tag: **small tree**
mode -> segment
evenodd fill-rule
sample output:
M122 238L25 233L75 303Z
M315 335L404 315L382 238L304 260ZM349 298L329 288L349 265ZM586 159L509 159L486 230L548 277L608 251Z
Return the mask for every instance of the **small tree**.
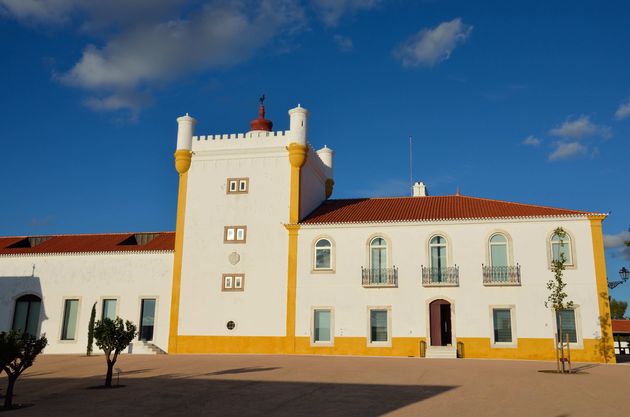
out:
M92 308L90 319L88 327L88 341L86 353L87 356L90 356L93 350L94 330L95 321L96 313L96 307L97 303L95 302Z
M613 319L624 319L626 310L627 310L628 303L624 301L617 300L613 298L610 303L611 317Z
M4 407L8 409L12 408L13 394L15 383L20 375L28 368L32 366L35 359L43 350L47 344L47 340L45 336L37 338L25 332L10 331L0 333L0 365L8 377L8 383L5 396Z
M573 308L573 301L567 301L568 295L564 290L567 285L562 274L565 269L566 258L561 249L564 243L564 238L566 237L566 233L563 228L559 227L554 230L554 234L560 239L560 248L557 259L552 259L552 271L555 277L547 283L547 288L550 292L547 300L545 306L552 309L557 320L558 328L558 342L564 343L563 332L562 315L559 313L564 310ZM564 349L561 349L561 354L560 359L562 366L563 373L565 368L564 355ZM558 348L556 343L556 349Z
M117 360L119 353L125 349L131 342L137 334L135 325L129 321L125 321L124 326L122 319L118 317L114 320L107 318L96 322L94 333L97 347L104 351L107 363L107 372L105 382L105 387L111 387L113 367Z

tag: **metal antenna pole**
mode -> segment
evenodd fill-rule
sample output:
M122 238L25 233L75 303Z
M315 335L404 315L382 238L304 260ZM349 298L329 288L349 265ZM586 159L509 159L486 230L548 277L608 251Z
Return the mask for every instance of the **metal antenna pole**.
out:
M413 186L413 174L412 155L412 136L409 136L409 162L410 182L410 186Z

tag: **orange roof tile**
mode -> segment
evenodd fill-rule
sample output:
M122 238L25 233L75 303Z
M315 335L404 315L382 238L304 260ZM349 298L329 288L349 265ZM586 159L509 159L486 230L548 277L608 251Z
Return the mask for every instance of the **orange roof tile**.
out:
M548 207L457 195L445 196L374 198L328 200L303 219L301 223L306 224L394 222L469 219L511 218L531 217L586 216L589 212Z
M34 254L53 253L110 252L157 251L172 251L174 247L175 232L149 233L155 237L143 245L134 244L135 235L142 235L142 233L83 234L69 235L38 236L42 242L30 248L26 241L29 237L25 236L7 237L0 237L0 255Z
M626 333L630 334L630 320L612 320L612 327L613 333Z

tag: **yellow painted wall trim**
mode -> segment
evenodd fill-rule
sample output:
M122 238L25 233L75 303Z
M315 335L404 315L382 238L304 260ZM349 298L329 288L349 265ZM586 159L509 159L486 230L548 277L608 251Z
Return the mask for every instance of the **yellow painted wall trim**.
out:
M600 346L600 352L605 362L616 363L614 352L614 341L612 335L612 326L609 302L608 287L604 249L602 226L602 222L606 216L602 215L593 215L589 217L592 235L593 253L595 265L595 273L599 312L600 329L601 333Z
M458 337L457 342L463 343L463 352L464 358L522 359L529 360L544 360L555 361L555 357L554 342L553 338L519 338L516 347L500 347L492 346L490 338L464 338ZM606 362L600 351L601 341L597 339L583 339L583 348L580 349L576 348L571 348L571 358L573 362Z
M178 203L177 207L175 240L172 287L170 317L169 328L168 353L178 353L178 333L179 313L181 286L181 277L183 250L184 226L187 189L187 179L192 157L192 152L185 150L178 150L175 154L175 163L179 176Z
M284 226L288 229L288 253L286 319L286 327L285 331L286 337L286 353L293 353L295 349L296 298L297 272L298 233L299 229L298 223L300 219L300 201L301 193L300 189L301 177L301 169L306 160L308 147L297 143L291 143L287 146L289 161L291 166L290 191L289 224Z

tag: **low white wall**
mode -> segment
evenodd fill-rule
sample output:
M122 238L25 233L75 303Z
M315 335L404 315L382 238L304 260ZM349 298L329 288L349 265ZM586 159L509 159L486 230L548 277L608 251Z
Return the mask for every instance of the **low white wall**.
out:
M87 332L92 306L97 301L97 320L101 318L102 298L117 298L117 315L139 326L141 298L156 298L157 302L153 343L165 351L168 344L169 319L173 256L172 252L126 253L8 256L0 257L0 331L9 330L12 325L16 298L29 293L42 297L39 334L46 334L49 343L44 353L85 353L87 344ZM75 298L80 300L76 334L76 340L68 341L60 340L65 298Z

